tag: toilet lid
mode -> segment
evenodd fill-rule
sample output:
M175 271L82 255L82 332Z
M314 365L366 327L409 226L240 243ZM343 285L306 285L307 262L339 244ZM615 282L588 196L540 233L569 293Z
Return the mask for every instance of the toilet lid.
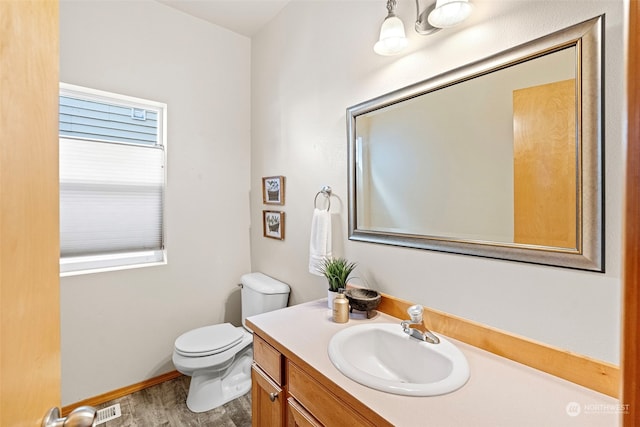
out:
M241 328L237 328L229 323L215 325L198 328L185 333L178 337L175 342L175 349L180 355L195 357L211 355L219 353L233 347L242 341L243 334Z

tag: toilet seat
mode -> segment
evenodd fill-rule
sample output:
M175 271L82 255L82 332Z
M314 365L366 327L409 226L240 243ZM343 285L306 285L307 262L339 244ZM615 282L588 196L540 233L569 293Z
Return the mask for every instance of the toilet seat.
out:
M223 352L238 345L243 340L243 334L241 329L235 327L229 323L225 323L198 328L187 332L178 337L175 341L174 345L176 353L186 357L201 357L213 355Z

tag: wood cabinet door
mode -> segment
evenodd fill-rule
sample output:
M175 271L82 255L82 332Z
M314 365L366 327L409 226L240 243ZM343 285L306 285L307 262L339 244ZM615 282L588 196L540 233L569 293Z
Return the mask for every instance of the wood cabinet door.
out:
M254 364L252 368L252 427L280 427L284 426L284 418L285 405L284 394L281 389L267 374L262 371L258 365Z

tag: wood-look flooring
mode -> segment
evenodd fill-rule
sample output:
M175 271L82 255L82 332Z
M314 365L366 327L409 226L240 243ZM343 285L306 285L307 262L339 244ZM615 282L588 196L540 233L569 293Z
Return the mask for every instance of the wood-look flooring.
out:
M121 406L122 415L118 418L99 425L99 427L194 427L251 427L251 396L250 392L222 406L207 412L195 414L186 407L186 399L189 387L190 377L181 376L174 379L103 404L96 408L101 409L117 403Z

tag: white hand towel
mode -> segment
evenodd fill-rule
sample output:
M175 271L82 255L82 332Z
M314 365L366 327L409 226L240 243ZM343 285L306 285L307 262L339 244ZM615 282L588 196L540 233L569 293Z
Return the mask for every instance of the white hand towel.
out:
M310 253L309 258L309 272L313 274L323 276L318 270L321 268L323 259L327 258L331 258L332 254L331 223L331 215L329 211L325 210L321 210L316 208L313 213L311 228L310 244L309 249Z

